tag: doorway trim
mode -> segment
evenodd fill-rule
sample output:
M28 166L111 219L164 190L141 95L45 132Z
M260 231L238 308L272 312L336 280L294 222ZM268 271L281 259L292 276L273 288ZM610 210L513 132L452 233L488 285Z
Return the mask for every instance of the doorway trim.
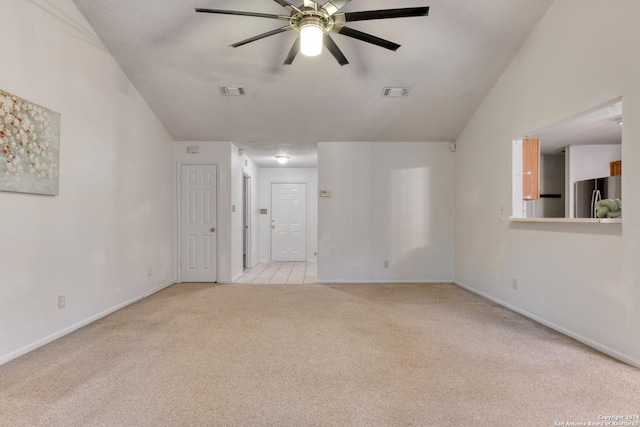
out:
M182 251L181 227L182 221L181 203L182 197L181 172L183 165L206 166L216 166L216 211L215 209L216 220L219 215L220 193L219 185L220 177L220 169L217 163L185 161L177 161L176 164L174 184L174 192L175 196L174 203L174 212L176 220L174 224L175 248L175 258L174 267L176 274L176 283L182 283L181 259ZM216 276L214 282L219 282L219 266L220 246L219 237L216 240Z
M252 242L251 235L253 231L252 223L253 224L251 200L252 200L252 177L247 172L243 170L243 248L244 252L243 263L243 269L253 267L252 260Z

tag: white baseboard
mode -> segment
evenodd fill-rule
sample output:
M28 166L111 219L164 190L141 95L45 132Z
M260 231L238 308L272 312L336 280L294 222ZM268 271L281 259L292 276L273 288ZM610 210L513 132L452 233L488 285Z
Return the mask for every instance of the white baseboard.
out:
M54 333L21 348L6 355L0 357L0 366L27 353L56 340L110 314L147 297L175 283L174 281L170 281L155 288L154 289L115 306L99 313L84 320Z
M176 282L177 281L174 280L167 282L149 291L142 295L142 298L146 298L170 286L176 283Z
M323 284L452 284L455 283L451 280L326 280L318 279L316 283Z
M613 349L598 342L583 336L549 321L528 312L503 301L463 283L455 280L454 284L484 298L537 322L572 338L584 344L610 356L623 362L635 367L640 368L640 360L634 358L630 356Z

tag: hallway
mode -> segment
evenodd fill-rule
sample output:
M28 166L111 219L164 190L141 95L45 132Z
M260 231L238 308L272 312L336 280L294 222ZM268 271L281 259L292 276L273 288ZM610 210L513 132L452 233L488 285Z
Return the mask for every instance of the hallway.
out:
M310 283L315 283L317 279L317 264L304 262L270 262L266 263L261 263L250 269L246 269L241 277L233 283L271 284L286 284L293 283L297 284Z

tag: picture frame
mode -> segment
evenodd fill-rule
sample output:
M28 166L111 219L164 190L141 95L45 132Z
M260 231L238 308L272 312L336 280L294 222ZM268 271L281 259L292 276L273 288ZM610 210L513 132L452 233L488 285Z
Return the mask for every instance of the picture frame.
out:
M55 196L59 194L59 162L60 140L60 114L32 102L0 89L0 191L26 193Z

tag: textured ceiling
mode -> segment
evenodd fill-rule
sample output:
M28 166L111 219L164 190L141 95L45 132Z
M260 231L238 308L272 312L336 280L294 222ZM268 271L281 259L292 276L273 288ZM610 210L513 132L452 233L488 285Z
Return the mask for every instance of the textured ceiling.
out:
M559 154L563 152L565 147L571 145L616 144L622 144L622 127L618 122L622 120L622 99L617 99L553 124L531 133L531 137L541 139L541 154Z
M314 58L298 55L291 67L282 64L297 34L292 31L272 36L238 48L230 48L230 44L282 26L287 22L251 17L194 13L194 8L214 8L287 15L286 10L273 0L73 0L97 34L175 140L198 140L231 141L246 149L248 144L262 151L280 144L304 144L300 148L312 149L318 141L454 141L553 0L352 0L341 12L423 6L430 6L429 17L352 22L348 26L403 45L395 52L337 34L333 38L351 64L341 67L327 51ZM381 93L385 86L411 87L408 98L382 98ZM220 97L218 86L243 86L247 93L242 97Z
M244 150L245 154L255 162L259 167L269 167L308 168L317 167L317 143L245 143L236 143L237 147ZM276 155L286 155L290 157L289 161L284 165L278 164L275 158Z

